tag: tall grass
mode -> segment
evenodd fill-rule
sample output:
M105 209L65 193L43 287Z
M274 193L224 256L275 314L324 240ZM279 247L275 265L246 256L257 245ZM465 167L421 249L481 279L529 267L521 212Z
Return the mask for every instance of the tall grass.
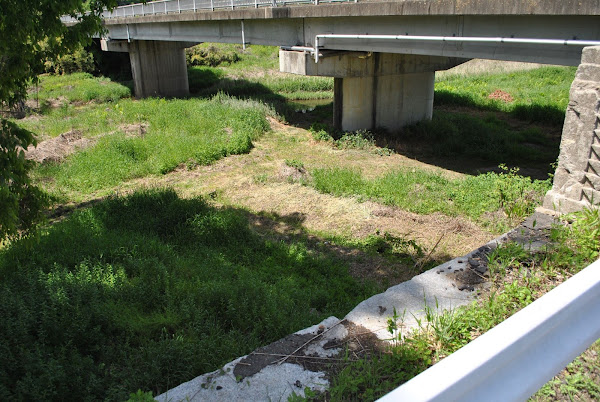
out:
M29 94L30 99L38 99L42 106L51 99L63 99L69 102L84 102L95 101L100 103L109 102L114 102L122 98L126 98L131 96L131 90L125 86L102 77L94 77L88 73L75 73L63 75L48 75L40 76L38 87Z
M220 95L209 101L197 100L177 100L169 101L154 99L139 101L122 101L108 108L92 108L76 115L68 124L78 127L90 127L97 131L99 127L117 129L113 134L101 136L96 145L71 156L63 163L38 167L36 174L39 180L50 181L59 189L76 191L84 193L112 187L122 182L133 178L166 173L183 164L190 166L208 164L227 155L248 152L252 147L252 140L270 128L264 114L269 112L264 105L249 101L241 101ZM133 136L126 134L127 124L148 124L147 133ZM60 131L66 129L59 120Z
M151 390L156 394L205 372L213 370L228 361L331 315L341 316L376 290L352 280L341 261L311 253L301 240L288 244L259 236L249 226L244 214L233 209L211 207L200 199L183 200L170 190L141 191L125 198L112 198L87 210L83 210L54 225L37 238L17 242L0 252L0 396L3 400L123 400L138 389Z

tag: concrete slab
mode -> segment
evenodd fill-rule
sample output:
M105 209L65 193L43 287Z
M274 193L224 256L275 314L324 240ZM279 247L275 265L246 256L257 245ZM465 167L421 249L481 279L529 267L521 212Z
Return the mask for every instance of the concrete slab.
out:
M475 250L463 257L456 258L414 277L410 280L389 288L386 292L373 296L361 303L344 318L349 321L362 326L373 332L382 340L389 339L391 335L388 331L388 318L392 316L395 309L400 318L398 324L404 336L418 326L418 320L424 319L426 312L426 307L437 313L471 303L475 300L474 288L464 288L460 291L461 286L456 282L456 274L464 271L469 259L481 252L481 248ZM495 240L486 245L491 250L499 243Z

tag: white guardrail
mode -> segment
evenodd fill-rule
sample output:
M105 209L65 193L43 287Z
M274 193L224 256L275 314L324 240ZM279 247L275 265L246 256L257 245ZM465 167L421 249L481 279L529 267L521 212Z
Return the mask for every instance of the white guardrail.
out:
M600 337L600 259L539 299L465 346L379 400L384 402L399 401L522 401L528 398L584 351Z
M144 3L140 3L122 6L117 7L111 11L105 11L101 16L105 19L151 15L190 12L194 12L198 10L208 10L244 8L272 7L285 6L291 4L307 3L312 4L342 2L358 2L358 0L164 0ZM63 16L61 19L63 23L77 22L77 19L69 16Z

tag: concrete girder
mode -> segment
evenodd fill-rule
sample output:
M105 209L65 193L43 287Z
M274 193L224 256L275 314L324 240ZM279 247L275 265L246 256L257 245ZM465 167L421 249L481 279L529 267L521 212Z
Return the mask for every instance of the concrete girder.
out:
M281 7L266 15L266 10L215 12L219 15L229 13L231 19L201 19L205 13L172 14L159 16L120 19L106 23L110 39L183 41L238 43L242 41L242 20L244 24L244 36L247 43L284 46L313 46L315 35L332 33L341 34L413 35L511 37L549 39L571 39L600 40L600 18L596 15L411 15L356 16L353 12L343 16L301 17L292 17L294 10L307 7ZM562 45L542 45L462 43L384 41L327 39L320 43L325 49L349 51L369 51L389 53L435 55L448 57L481 58L545 63L549 64L578 65L582 48ZM325 8L335 11L335 7L315 6L311 9ZM246 13L249 19L243 18Z

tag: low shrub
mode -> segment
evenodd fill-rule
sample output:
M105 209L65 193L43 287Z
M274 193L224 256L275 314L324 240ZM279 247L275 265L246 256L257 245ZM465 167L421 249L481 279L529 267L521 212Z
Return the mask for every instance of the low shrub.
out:
M241 49L233 48L234 49L223 47L225 46L205 45L201 44L185 49L186 59L188 67L197 66L207 66L214 67L222 65L229 65L241 60L240 53Z
M59 75L70 74L80 72L93 73L96 67L93 54L84 49L82 45L73 52L54 59L48 59L45 63L45 72L48 73L61 74Z

